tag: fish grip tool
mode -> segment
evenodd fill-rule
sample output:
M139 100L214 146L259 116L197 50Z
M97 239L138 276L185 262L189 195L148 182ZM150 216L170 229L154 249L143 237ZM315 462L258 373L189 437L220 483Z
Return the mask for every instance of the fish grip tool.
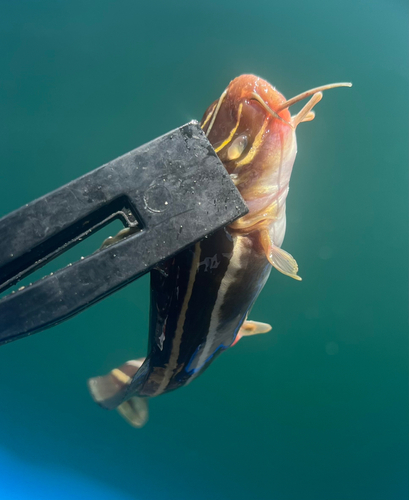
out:
M0 292L4 291L113 220L119 218L130 230L131 235L0 299L0 345L26 336L57 324L83 310L151 270L159 262L172 256L247 213L248 209L197 121L192 121L104 165L0 219Z

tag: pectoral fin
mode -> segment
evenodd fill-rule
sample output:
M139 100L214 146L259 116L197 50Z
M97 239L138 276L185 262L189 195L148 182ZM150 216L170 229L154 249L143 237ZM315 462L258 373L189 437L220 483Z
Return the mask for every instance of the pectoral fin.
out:
M241 338L245 336L249 336L266 333L272 330L271 325L265 323L253 321L245 321L240 328L234 341L231 346L234 346Z
M270 324L260 322L252 321L245 321L241 327L239 331L239 335L242 337L245 336L249 336L266 333L272 330L272 328Z
M140 231L140 227L128 227L130 228L125 228L119 231L114 237L110 236L104 240L100 248L100 250L104 249L110 246L111 245L123 240L129 236L133 235L135 233Z
M296 261L292 256L292 255L280 248L274 245L267 231L263 231L261 234L261 242L267 258L270 263L274 267L280 272L297 280L301 281L301 277L297 275L298 269L298 265Z

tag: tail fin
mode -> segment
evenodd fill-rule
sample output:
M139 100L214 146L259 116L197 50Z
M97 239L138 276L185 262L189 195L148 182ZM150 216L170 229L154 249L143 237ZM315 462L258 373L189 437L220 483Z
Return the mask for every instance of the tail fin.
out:
M144 397L133 396L123 403L119 405L117 409L119 413L123 416L128 423L135 427L140 428L144 426L148 419L148 398Z
M144 361L144 357L136 360L132 360L111 371L107 375L88 379L88 388L95 402L104 408L109 409L114 409L123 403L129 389L129 386L135 374L142 365Z

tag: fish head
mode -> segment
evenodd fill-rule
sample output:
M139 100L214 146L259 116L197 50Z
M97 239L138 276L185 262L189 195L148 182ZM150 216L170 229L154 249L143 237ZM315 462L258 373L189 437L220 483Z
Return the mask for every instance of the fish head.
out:
M313 89L288 100L273 86L265 80L253 75L242 75L232 80L219 99L206 110L201 123L202 127L208 138L249 208L249 213L232 224L229 228L244 232L250 232L260 225L270 227L274 222L280 234L278 241L283 238L285 230L285 205L292 170L297 151L296 130L299 123L312 120L314 116L312 109L322 96L321 90L347 84L334 84ZM297 115L292 116L288 108L294 103L309 96L313 97Z
M279 216L279 204L285 202L290 177L297 150L296 145L295 129L291 123L291 116L288 109L275 112L286 100L282 94L266 81L253 75L242 75L233 80L219 99L208 108L202 120L202 126L220 159L249 207L249 214L239 220L240 226L251 226L262 218L275 219ZM232 228L238 225L233 223Z

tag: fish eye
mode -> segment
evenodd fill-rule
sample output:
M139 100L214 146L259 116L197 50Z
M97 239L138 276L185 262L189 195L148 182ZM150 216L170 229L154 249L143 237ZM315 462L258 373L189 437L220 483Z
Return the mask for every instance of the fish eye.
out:
M245 135L241 135L235 139L229 147L227 153L228 160L235 160L239 158L240 157L247 146L248 142L248 137Z

